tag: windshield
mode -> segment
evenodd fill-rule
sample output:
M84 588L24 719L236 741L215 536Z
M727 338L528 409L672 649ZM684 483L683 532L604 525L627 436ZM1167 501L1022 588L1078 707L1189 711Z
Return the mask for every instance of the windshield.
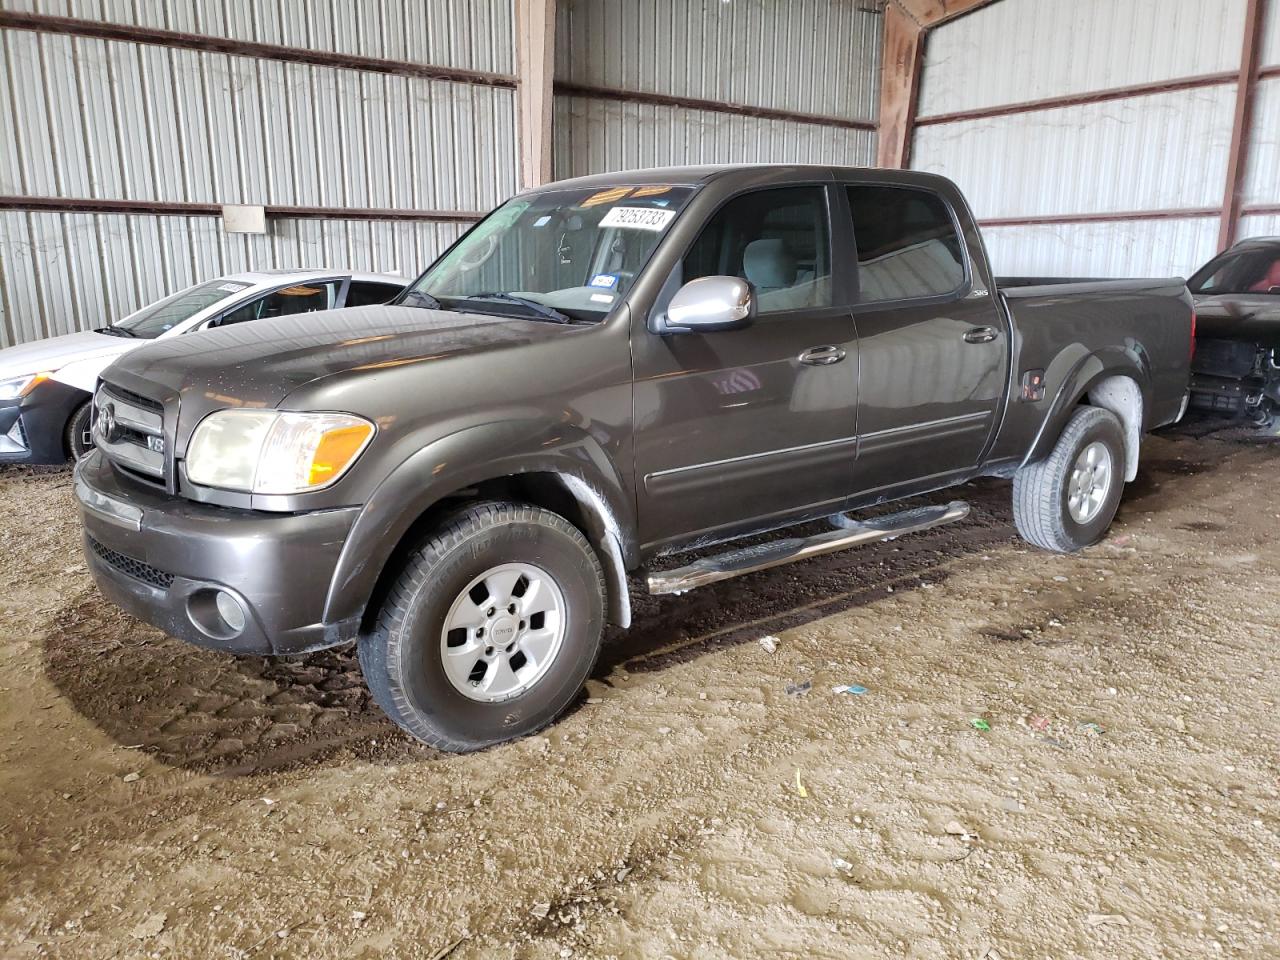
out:
M405 302L413 306L417 292L449 308L458 308L460 301L467 300L465 309L543 319L600 320L629 289L692 192L692 188L663 185L623 186L601 190L556 190L511 199L474 228L444 258L414 284Z
M140 338L156 338L194 316L201 311L224 300L229 300L250 287L248 283L220 279L191 287L149 306L113 325L114 329L127 331L130 335Z
M1192 293L1218 294L1280 294L1280 248L1255 248L1250 250L1239 250L1226 253L1211 261L1190 279L1188 286Z

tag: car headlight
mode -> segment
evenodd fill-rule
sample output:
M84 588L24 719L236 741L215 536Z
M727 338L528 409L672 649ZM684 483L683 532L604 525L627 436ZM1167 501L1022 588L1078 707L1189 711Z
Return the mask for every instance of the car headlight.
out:
M46 372L40 372L21 376L0 381L0 400L12 400L24 397L40 383L48 379L50 374Z
M322 489L337 481L361 454L376 432L373 423L351 414L230 409L209 414L196 428L187 450L186 467L188 479L195 484L262 494L293 494Z

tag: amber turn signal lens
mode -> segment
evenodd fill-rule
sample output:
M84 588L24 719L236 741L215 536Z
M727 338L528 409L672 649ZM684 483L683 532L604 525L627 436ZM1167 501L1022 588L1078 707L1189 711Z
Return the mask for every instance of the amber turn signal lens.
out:
M341 473L360 452L373 431L373 427L365 423L352 426L337 428L328 431L322 436L313 456L309 474L310 485L322 485Z

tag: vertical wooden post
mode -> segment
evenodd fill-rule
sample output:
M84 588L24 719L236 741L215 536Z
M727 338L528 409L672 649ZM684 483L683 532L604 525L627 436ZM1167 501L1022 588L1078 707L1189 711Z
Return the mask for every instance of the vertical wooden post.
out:
M552 180L552 136L554 53L556 0L516 0L517 66L517 131L520 162L520 181L522 189L537 186Z
M877 165L884 168L904 168L908 165L916 111L923 50L924 28L894 2L885 6L880 108L878 127Z
M1219 239L1219 249L1227 249L1237 238L1249 155L1253 108L1258 77L1258 66L1266 0L1249 0L1246 11L1244 35L1227 174L1226 190L1223 203Z

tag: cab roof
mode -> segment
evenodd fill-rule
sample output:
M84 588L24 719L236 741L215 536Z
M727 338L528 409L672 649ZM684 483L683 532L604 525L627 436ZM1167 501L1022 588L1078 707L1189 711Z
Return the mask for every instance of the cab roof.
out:
M882 179L887 173L903 183L932 186L944 178L918 171L848 166L837 164L794 164L750 163L746 164L722 164L692 165L637 169L595 174L547 183L523 192L532 193L561 189L602 189L624 185L666 184L688 186L700 186L719 179L736 175L767 179L772 175L781 181L802 177L824 178L833 176L872 175Z

